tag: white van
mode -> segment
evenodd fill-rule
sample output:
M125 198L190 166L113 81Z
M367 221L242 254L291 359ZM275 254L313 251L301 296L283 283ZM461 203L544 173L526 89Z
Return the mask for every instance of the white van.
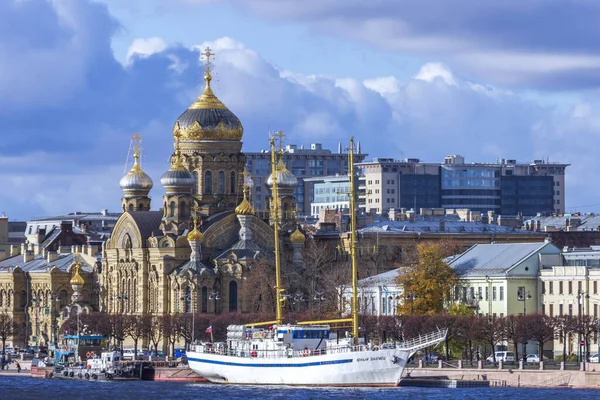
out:
M125 360L134 360L135 358L135 353L134 349L123 349L123 353L122 358Z
M494 361L494 356L493 354L489 356L486 360L487 363L492 363L501 361L505 364L513 364L515 363L515 359L514 352L506 351L498 351L496 352L495 353L495 359Z

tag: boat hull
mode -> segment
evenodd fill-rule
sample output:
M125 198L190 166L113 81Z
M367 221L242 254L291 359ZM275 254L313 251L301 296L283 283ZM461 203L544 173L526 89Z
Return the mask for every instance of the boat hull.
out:
M411 354L409 350L391 349L381 349L377 351L369 350L299 357L257 358L251 358L196 352L187 352L189 367L211 382L220 383L258 385L291 385L314 386L397 386L408 358Z

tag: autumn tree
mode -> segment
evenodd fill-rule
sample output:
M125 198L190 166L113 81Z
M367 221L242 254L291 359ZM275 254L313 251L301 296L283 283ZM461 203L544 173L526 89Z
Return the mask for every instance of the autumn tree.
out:
M0 339L2 343L2 361L5 361L5 356L6 340L13 335L14 331L14 322L8 313L2 312L0 315Z
M399 313L431 315L443 312L445 305L451 301L451 292L458 280L456 272L443 261L445 255L444 248L437 243L427 242L418 245L418 263L401 269L397 282L403 287L406 299L399 307Z

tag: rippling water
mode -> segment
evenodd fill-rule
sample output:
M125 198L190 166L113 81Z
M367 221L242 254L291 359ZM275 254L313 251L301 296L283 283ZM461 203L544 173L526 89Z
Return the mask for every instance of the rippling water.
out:
M126 399L159 400L174 399L178 400L199 399L225 399L229 400L274 399L308 400L331 399L365 400L416 399L471 399L475 400L494 399L524 399L528 400L547 399L572 399L583 400L600 398L600 390L496 388L451 389L406 387L398 388L317 388L246 386L233 386L206 384L190 384L155 382L133 381L126 382L78 381L51 379L37 379L21 376L0 376L0 399L59 399L63 400L78 399L92 400L97 399Z

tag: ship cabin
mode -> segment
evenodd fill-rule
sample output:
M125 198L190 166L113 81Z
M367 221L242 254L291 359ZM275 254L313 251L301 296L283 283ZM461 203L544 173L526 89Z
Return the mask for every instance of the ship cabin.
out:
M64 335L62 342L58 347L55 353L55 364L70 364L79 363L83 360L93 357L101 352L104 339L103 335Z

